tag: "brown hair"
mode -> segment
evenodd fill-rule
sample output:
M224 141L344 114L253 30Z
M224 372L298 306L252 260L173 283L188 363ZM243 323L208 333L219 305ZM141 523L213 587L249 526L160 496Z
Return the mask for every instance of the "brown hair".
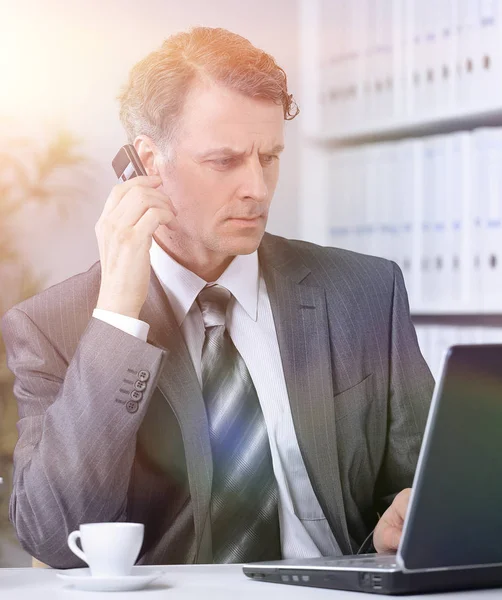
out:
M133 67L129 75L128 82L118 97L120 104L120 118L131 144L139 133L148 135L164 150L168 150L175 138L177 121L182 111L186 96L194 80L209 80L240 92L250 97L268 99L283 106L285 120L291 120L300 112L293 97L287 90L287 77L283 69L279 67L272 56L254 46L245 38L222 28L194 27L188 31L175 34L165 40L160 49L152 52Z

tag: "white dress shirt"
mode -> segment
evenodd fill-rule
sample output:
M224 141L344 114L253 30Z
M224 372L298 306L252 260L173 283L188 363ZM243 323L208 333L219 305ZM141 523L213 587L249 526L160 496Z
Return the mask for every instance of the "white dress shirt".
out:
M230 291L232 296L227 309L226 324L230 337L246 364L255 387L263 413L270 444L274 473L278 486L282 558L301 558L336 555L341 553L312 488L300 451L293 423L274 322L265 282L260 272L257 251L249 255L238 255L216 282ZM201 383L201 357L205 333L201 312L195 300L206 284L204 280L178 263L160 248L154 239L150 252L151 264L168 298L190 354L198 378ZM150 330L147 323L111 312L96 309L92 315L145 341Z

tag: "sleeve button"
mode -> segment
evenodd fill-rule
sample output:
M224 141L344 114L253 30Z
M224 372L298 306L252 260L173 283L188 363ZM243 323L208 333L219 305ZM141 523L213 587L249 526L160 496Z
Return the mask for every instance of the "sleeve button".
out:
M149 371L145 370L140 370L138 374L138 379L143 382L149 381L150 375Z
M136 402L140 402L141 401L143 397L143 393L137 390L133 390L130 394L131 399Z
M126 404L126 409L129 413L133 414L137 412L138 410L138 403L133 401L128 401Z
M137 380L134 385L134 389L138 391L142 392L146 389L147 385L145 382L138 380Z

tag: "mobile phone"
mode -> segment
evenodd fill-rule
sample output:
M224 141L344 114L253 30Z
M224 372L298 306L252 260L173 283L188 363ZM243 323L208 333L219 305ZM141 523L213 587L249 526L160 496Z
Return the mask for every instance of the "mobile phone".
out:
M119 180L126 181L140 175L147 175L146 171L133 145L129 144L122 146L112 161L113 168Z

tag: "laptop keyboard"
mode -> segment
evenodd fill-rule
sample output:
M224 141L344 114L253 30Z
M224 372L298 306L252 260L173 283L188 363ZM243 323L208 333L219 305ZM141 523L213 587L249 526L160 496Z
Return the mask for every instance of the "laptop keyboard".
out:
M375 554L368 554L364 555L348 555L323 561L326 566L352 567L356 568L365 567L365 566L375 568L397 568L396 558L395 555Z

